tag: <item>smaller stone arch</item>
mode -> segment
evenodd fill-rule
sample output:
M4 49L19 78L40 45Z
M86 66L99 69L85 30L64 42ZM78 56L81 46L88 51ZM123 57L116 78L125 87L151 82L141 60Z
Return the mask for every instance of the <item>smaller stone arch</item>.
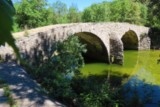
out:
M137 34L132 30L130 30L126 32L125 33L122 37L121 39L123 44L124 50L138 50L139 48L139 42Z
M83 55L85 59L86 62L105 62L109 63L109 59L108 61L109 58L107 48L101 39L102 38L99 38L96 34L89 32L78 32L74 34L74 35L79 37L80 41L84 44L86 44L87 49L87 53Z

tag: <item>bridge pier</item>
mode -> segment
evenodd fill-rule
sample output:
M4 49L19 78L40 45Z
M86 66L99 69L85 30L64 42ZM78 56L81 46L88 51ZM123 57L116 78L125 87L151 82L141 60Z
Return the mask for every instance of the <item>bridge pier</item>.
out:
M119 39L117 34L113 32L111 33L110 34L110 63L115 63L116 64L123 65L123 44L121 40Z

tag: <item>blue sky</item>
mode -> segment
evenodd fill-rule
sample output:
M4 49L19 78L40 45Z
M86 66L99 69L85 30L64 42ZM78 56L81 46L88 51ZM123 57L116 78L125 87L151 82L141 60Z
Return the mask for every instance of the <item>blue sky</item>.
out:
M73 4L77 6L80 11L81 11L85 8L89 6L94 3L99 3L103 1L112 1L110 0L59 0L60 1L66 4L67 6L68 7L72 5ZM51 4L52 4L58 0L48 0L47 1ZM21 1L19 0L13 0L13 2L17 1Z
M62 2L66 4L67 4L68 7L72 5L73 4L77 6L80 11L81 11L85 8L89 6L94 3L99 3L103 1L112 1L110 0L59 0ZM52 3L58 1L56 0L48 0L49 3L54 4Z

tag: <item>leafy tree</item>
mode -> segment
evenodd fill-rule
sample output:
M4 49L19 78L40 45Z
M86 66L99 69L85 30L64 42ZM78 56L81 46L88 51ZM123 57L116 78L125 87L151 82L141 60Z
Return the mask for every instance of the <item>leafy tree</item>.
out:
M112 14L111 15L111 21L127 22L135 24L144 24L146 21L147 13L147 9L144 4L143 6L142 4L137 2L133 2L132 0L116 0L112 2L110 7L111 7Z
M11 33L12 29L13 22L13 18L12 18L15 13L15 9L14 8L11 0L0 0L0 45L4 45L5 42L7 42L14 50L17 56L17 58L21 59L20 58L20 56L19 51L16 45L15 44L15 40L12 35Z
M81 15L79 11L78 12L78 8L74 5L73 5L69 8L68 12L67 17L70 23L74 23L82 21L81 20L81 16L79 15Z
M150 0L150 3L148 4L149 12L149 25L155 27L159 27L160 29L160 11L159 13L160 4L159 0Z
M141 3L137 2L133 2L132 0L115 0L111 2L103 2L98 4L94 4L84 10L82 17L82 20L85 22L102 22L106 21L123 22L127 22L135 24L145 24L147 19L147 7Z
M53 7L48 7L47 11L45 16L48 16L44 18L46 18L47 22L46 21L45 25L53 24L56 24L57 23L56 19L56 15L52 8Z
M143 4L148 5L150 2L150 0L133 0L133 2L139 2Z
M159 0L132 0L138 2L146 6L145 8L147 8L147 25L149 26L156 27L160 27L160 11L159 13L160 4Z
M62 42L63 41L56 42L56 44L54 44L52 48L54 52L53 53L48 59L49 60L44 61L44 63L37 66L37 71L32 72L33 73L35 72L35 76L42 82L42 86L44 86L50 94L52 94L54 97L55 98L59 100L66 101L65 97L66 98L71 98L73 93L70 85L71 84L71 80L75 73L77 73L78 70L79 72L79 68L83 66L84 62L82 55L83 54L81 53L86 51L85 47L86 46L81 44L77 36L71 36L66 39L66 40Z
M67 17L67 11L68 13L67 5L64 3L60 1L55 1L57 2L53 3L52 9L53 7L53 12L55 12L55 18L57 19L55 19L57 23L67 23L68 22Z
M46 15L48 15L48 12L46 8L46 0L21 0L21 2L18 2L16 5L16 12L17 10L16 17L16 22L18 23L19 27L23 28L27 25L30 28L32 28L44 25L48 22L47 21Z
M85 22L89 22L93 21L93 12L91 8L86 8L83 13L82 18L83 21Z
M144 26L145 25L148 23L148 7L144 4L139 3L141 4L138 5L142 5L141 6L140 10L141 8L141 15L140 13L141 20L141 22Z
M109 12L110 14L109 6L107 2L104 2L100 4L94 4L84 10L82 17L82 20L85 22L96 22L109 21Z

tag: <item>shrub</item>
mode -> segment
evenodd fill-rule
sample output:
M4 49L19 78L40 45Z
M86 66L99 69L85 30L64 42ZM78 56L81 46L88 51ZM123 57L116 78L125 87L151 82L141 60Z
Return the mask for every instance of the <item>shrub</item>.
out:
M74 91L77 95L78 96L77 101L77 103L78 107L109 107L113 107L117 106L118 107L118 105L122 105L122 101L121 96L119 92L119 88L117 87L111 87L110 83L108 81L107 77L103 76L90 75L89 77L85 77L79 76L75 77L72 82L72 87Z
M85 45L82 45L79 41L78 37L76 36L69 36L66 40L57 42L55 47L52 47L55 49L53 53L43 64L39 65L34 73L37 79L48 92L55 98L64 102L73 98L74 94L73 95L72 89L70 85L72 77L73 77L76 72L79 72L79 68L83 66L84 62L82 55L81 56L82 52L86 52Z

